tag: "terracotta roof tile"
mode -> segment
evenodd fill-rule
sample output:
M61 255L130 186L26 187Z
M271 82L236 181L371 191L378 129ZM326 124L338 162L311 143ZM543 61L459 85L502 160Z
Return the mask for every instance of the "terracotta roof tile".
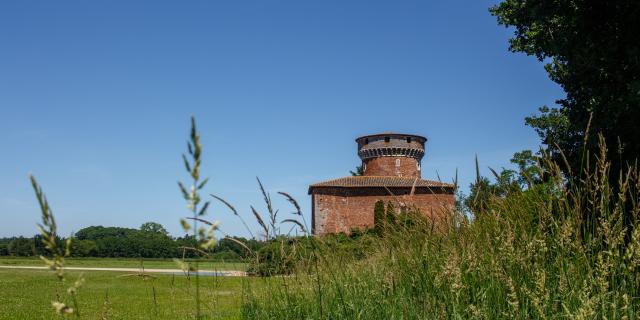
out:
M340 187L349 188L372 187L386 187L390 188L397 187L412 187L415 183L415 187L453 188L454 188L454 184L445 183L436 181L420 179L416 180L416 178L410 177L382 176L352 176L350 177L345 177L321 182L310 185L309 190L319 187Z

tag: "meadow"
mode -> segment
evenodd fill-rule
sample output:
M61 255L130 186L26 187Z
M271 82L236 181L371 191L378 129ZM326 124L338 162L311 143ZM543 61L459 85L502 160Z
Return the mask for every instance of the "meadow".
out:
M82 319L193 319L195 307L193 279L189 280L186 276L155 275L151 278L114 272L78 272L70 271L66 273L67 281L74 282L82 273L85 283L78 291L78 310ZM20 270L0 269L0 287L3 291L0 295L0 319L51 319L56 317L50 303L56 299L56 295L67 290L48 270ZM205 319L240 319L243 286L259 284L259 279L247 277L200 277L200 288L202 313Z
M173 269L177 268L176 263L170 259L151 259L147 258L143 259L121 258L65 258L65 265L69 267L102 267L125 268L136 268ZM247 267L247 263L235 262L211 261L204 260L199 262L200 269L210 270L226 270L245 271ZM0 258L0 266L43 266L42 260L37 257L14 257L6 256Z

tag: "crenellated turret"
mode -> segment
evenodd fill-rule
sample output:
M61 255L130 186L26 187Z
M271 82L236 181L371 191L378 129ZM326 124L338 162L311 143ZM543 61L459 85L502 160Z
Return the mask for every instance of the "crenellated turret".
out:
M365 176L380 176L421 177L421 161L425 153L425 143L427 140L425 137L416 135L392 133L383 133L381 134L369 135L360 137L356 139L358 146L358 155L362 160Z

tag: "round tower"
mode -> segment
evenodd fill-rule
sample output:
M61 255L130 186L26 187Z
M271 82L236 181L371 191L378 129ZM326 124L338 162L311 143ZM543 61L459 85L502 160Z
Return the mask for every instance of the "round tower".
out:
M358 146L358 154L362 161L365 176L392 176L421 178L421 160L425 153L425 143L428 139L418 135L390 133L378 134L363 136L356 139Z

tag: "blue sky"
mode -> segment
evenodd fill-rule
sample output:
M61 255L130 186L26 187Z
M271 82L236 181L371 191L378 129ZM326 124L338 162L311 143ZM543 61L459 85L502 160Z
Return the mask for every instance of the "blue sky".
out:
M174 234L180 234L179 218L188 214L175 182L187 178L179 156L185 151L190 115L196 115L204 147L203 172L212 179L205 191L229 199L250 222L250 203L265 211L254 177L260 176L287 218L291 208L274 192L287 191L297 198L308 216L311 208L306 186L313 182L347 175L359 163L354 140L359 135L388 131L422 134L429 138L423 169L424 178L451 180L457 171L464 190L475 177L474 158L477 153L484 174L489 174L488 167L508 166L512 153L524 149L537 149L539 141L534 131L524 125L524 118L563 95L534 58L508 52L508 39L513 31L497 25L487 11L493 1L67 1L2 1L0 7L0 236L33 235L40 215L26 175L31 171L44 187L64 235L93 224L137 227L145 221L158 221ZM216 202L209 214L228 233L246 235L239 222Z

